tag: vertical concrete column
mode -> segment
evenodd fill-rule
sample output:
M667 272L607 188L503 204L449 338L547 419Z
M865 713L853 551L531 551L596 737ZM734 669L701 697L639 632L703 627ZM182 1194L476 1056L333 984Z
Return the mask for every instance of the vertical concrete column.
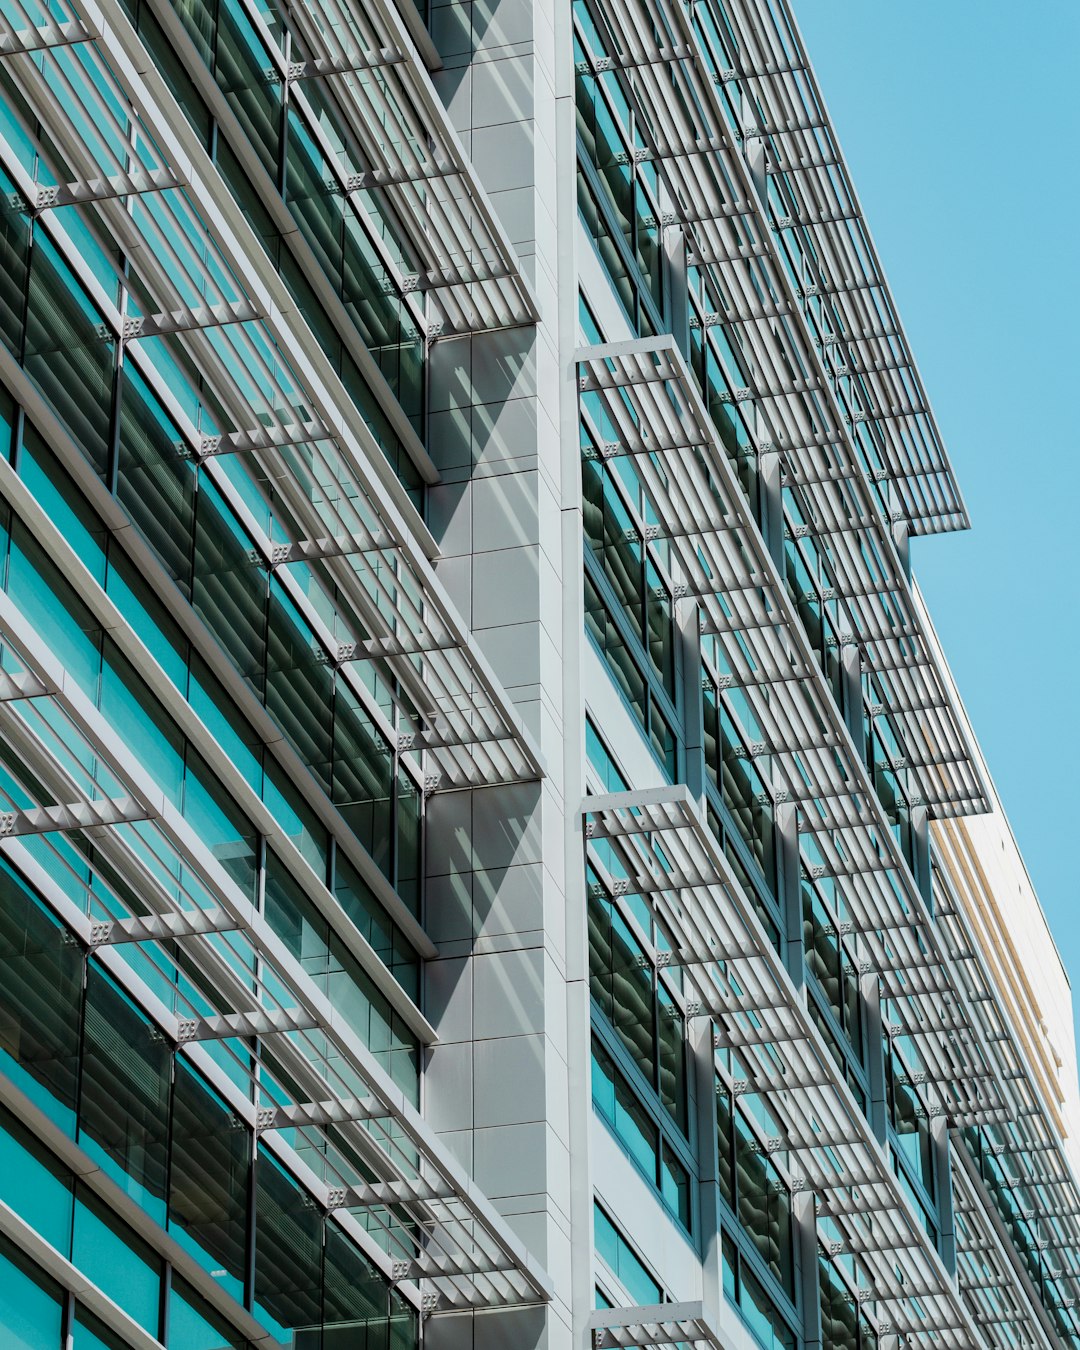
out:
M719 1325L723 1296L720 1228L718 1136L717 1132L714 1027L711 1017L697 1017L691 1024L690 1043L696 1089L697 1154L699 1163L699 1227L702 1238L702 1299L705 1313L714 1325Z
M931 1123L934 1165L934 1183L941 1238L941 1255L948 1272L955 1278L957 1270L957 1245L951 1172L951 1141L947 1118L937 1117Z
M697 603L685 601L679 602L679 637L683 702L684 754L683 779L691 795L704 813L706 768L704 746L703 701L700 650L700 612Z
M843 693L842 703L845 722L852 737L857 753L864 761L867 749L866 740L866 730L863 713L862 676L860 651L856 644L848 643L841 648L841 674Z
M879 986L876 975L870 974L861 977L860 986L863 1004L867 1047L867 1060L870 1083L870 1099L869 1122L876 1138L884 1146L887 1136L887 1111L884 1048L884 1030Z
M539 749L546 771L539 781L436 794L429 801L427 844L427 928L439 952L426 971L427 1012L441 1038L429 1054L424 1080L427 1118L554 1282L557 1296L548 1307L436 1315L424 1329L428 1350L563 1350L573 1343L570 1279L573 1215L570 1083L578 1097L587 1081L579 1062L571 1072L567 1013L574 1008L576 1040L588 989L581 972L584 879L581 859L566 842L580 802L580 699L565 672L569 623L562 600L580 589L580 535L574 574L565 584L564 498L575 490L563 450L564 403L572 392L562 360L567 314L574 308L573 262L557 222L566 172L556 173L557 160L574 146L556 109L559 80L574 76L567 15L553 0L433 0L431 33L444 65L433 77L535 297L540 323L437 341L429 354L428 447L441 479L429 491L429 525L440 547L439 575Z
M907 522L892 522L891 530L893 538L905 576L911 581L910 534Z
M812 1192L801 1192L794 1197L793 1207L796 1279L803 1322L802 1350L823 1350L820 1283L818 1271L818 1250L815 1200Z
M785 966L801 998L805 999L806 982L800 865L797 820L797 806L793 803L782 803L776 809L777 876L778 896L784 921L783 952Z
M664 226L663 235L663 247L669 296L674 300L671 306L671 332L684 357L689 358L690 346L689 307L686 300L688 284L685 240L681 225Z
M927 809L923 804L912 808L910 823L911 835L912 869L915 880L928 907L932 914L934 903L930 847L929 816Z
M762 531L770 553L782 576L785 568L784 549L784 526L782 488L782 465L779 453L771 450L760 454L758 467Z

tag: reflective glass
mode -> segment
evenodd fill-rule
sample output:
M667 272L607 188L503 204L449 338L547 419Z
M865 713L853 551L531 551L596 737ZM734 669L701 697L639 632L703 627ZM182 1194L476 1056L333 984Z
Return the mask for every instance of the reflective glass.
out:
M0 1340L5 1350L59 1350L61 1343L62 1296L59 1287L37 1270L4 1238L0 1236Z

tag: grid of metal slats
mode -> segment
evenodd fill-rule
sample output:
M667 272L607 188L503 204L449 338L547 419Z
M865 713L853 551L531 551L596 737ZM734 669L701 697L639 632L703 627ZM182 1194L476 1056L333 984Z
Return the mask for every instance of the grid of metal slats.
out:
M49 136L41 146L50 182L31 180L10 146L0 146L6 168L34 209L50 209L55 189L91 205L103 230L130 261L141 312L128 314L116 339L135 347L164 332L174 334L213 397L218 426L194 438L195 455L249 454L272 483L293 539L277 562L303 556L322 569L352 629L333 656L340 662L380 658L399 685L406 746L427 749L434 768L429 787L473 785L538 777L541 765L530 738L434 575L419 522L412 523L381 482L382 456L348 397L309 355L299 318L280 282L255 271L260 252L248 239L234 203L208 162L186 153L134 63L91 0L76 23L51 27L18 0L8 0L0 14L0 29L12 50L5 67Z
M788 0L741 0L725 7L738 45L727 82L742 92L743 150L751 157L764 145L768 172L783 203L772 207L772 224L796 251L801 295L811 322L819 324L823 305L832 337L832 369L838 381L857 391L906 523L914 534L967 528L969 521L949 460L857 196Z
M747 386L729 389L731 400L754 410L752 426L759 454L780 453L786 481L800 489L809 519L798 527L817 539L833 573L837 593L847 597L854 633L881 691L883 705L901 711L918 706L932 731L908 745L906 758L941 784L927 800L939 815L985 810L985 798L969 752L949 711L891 529L906 518L892 498L886 463L867 456L855 430L869 413L836 385L825 359L825 344L812 335L756 182L729 127L691 21L680 6L668 6L664 0L623 0L603 13L618 54L609 63L625 67L641 127L669 189L673 206L663 223L682 224L693 261L708 269L724 300L713 319L731 333L733 345L749 371ZM660 61L658 53L690 50L696 57Z
M626 893L643 897L675 964L682 968L687 995L715 1024L717 1048L732 1052L735 1093L762 1096L782 1128L777 1151L797 1187L813 1191L839 1237L828 1240L830 1255L852 1257L868 1315L879 1331L966 1350L977 1342L977 1333L961 1297L847 1085L843 1075L760 924L753 906L683 786L590 797L582 805L587 843L604 846L618 863L613 870Z
M248 1086L235 1104L266 1140L288 1148L289 1163L326 1210L335 1212L395 1283L411 1285L419 1307L503 1307L548 1299L550 1283L500 1217L443 1147L364 1044L181 814L166 799L111 726L65 673L24 613L5 595L0 595L4 674L31 691L0 703L0 746L25 799L0 819L56 817L30 850L16 829L0 841L2 848L81 939L91 948L140 948L139 959L126 964L127 986L172 1043L180 1048L216 1040L232 1060L228 1079ZM236 1039L260 1041L257 1069L249 1052L229 1048ZM165 977L146 986L138 973L157 968ZM184 979L171 945L182 944Z
M972 1025L949 960L850 737L744 495L672 339L660 337L579 351L582 395L598 397L616 440L597 439L601 454L630 454L658 519L657 532L669 541L674 591L699 602L701 631L720 636L728 670L727 685L743 694L764 739L747 750L770 766L776 803L795 805L804 864L811 875L829 878L839 893L850 931L887 990L890 1012L918 1061L920 1079L932 1087L943 1111L955 1117L992 1118L1004 1104Z

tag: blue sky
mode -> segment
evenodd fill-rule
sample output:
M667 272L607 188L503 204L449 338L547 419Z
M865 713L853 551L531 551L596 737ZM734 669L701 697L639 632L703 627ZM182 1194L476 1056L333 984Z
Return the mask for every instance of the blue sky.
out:
M1017 839L1080 999L1080 709L1080 681L1077 677L1080 489L1080 96L1075 64L1080 46L1080 2L1055 0L793 0L794 8L971 515L972 531L915 541L913 563Z

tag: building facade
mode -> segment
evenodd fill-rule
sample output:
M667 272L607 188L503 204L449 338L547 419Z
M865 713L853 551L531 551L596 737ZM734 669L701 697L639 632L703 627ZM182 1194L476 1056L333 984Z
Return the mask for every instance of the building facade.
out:
M910 571L912 539L968 525L962 501L787 0L431 0L0 0L0 1348L507 1350L680 1345L851 1350L1080 1346L1080 1128L1070 990Z

